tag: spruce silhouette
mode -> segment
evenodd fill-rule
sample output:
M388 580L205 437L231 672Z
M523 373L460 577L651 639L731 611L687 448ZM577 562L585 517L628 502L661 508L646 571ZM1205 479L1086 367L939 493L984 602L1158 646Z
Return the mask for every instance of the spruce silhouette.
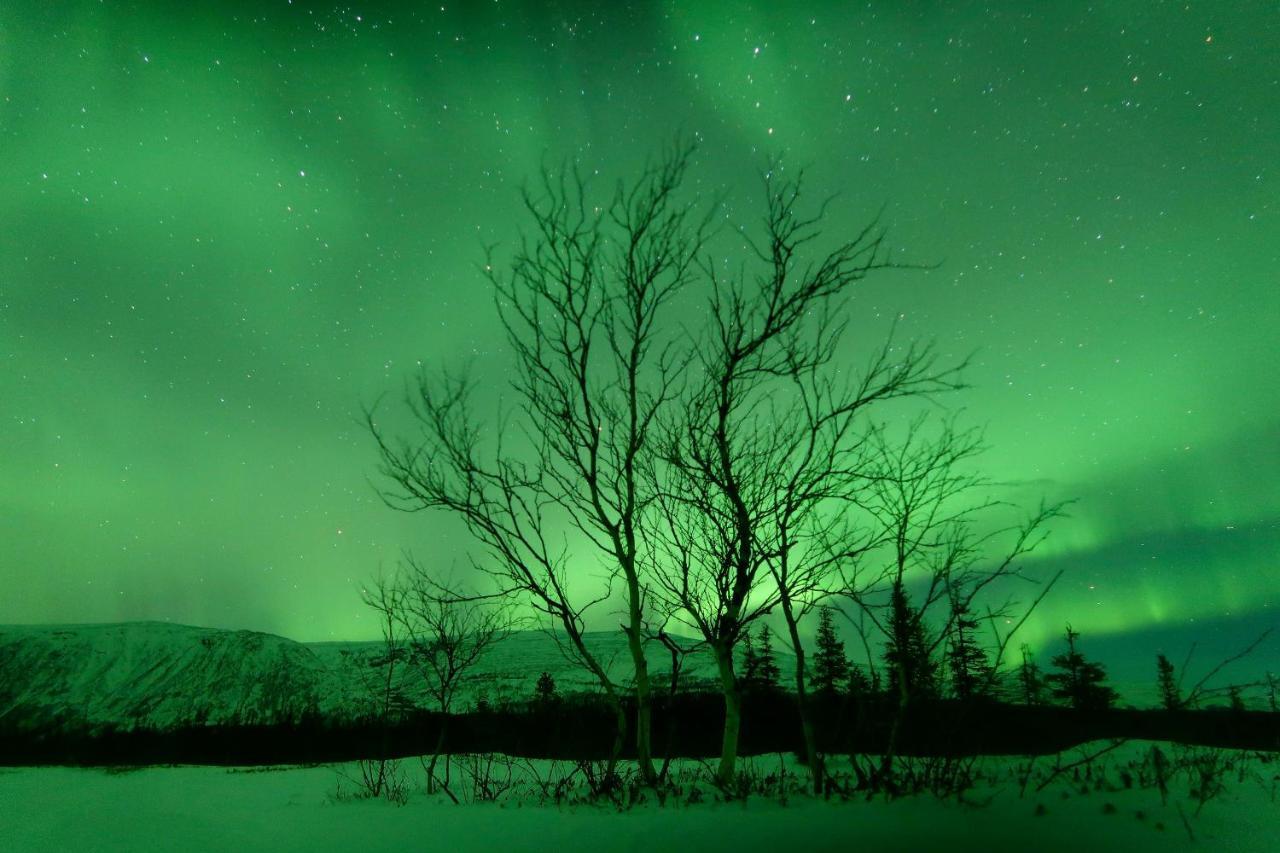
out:
M843 643L836 634L831 609L824 607L820 613L820 621L816 636L812 670L809 679L810 685L816 690L828 696L837 694L850 675L851 667L846 655Z
M992 682L992 668L983 649L978 644L975 637L979 624L978 620L972 617L964 605L958 603L954 606L955 612L951 639L947 654L953 691L957 699L968 700L987 697L990 693Z
M903 584L899 581L894 584L891 595L888 640L885 647L884 658L888 672L888 693L892 696L929 700L937 697L936 667L930 656L921 615L914 610Z
M1165 710L1172 711L1182 709L1183 703L1175 674L1174 666L1164 654L1157 654L1157 667L1158 683L1162 705Z
M1067 703L1076 710L1103 710L1111 707L1118 695L1113 689L1103 684L1106 679L1105 669L1101 664L1087 660L1077 651L1076 644L1079 634L1068 625L1066 631L1068 651L1052 658L1052 664L1058 670L1045 676L1046 682L1051 685L1053 698Z

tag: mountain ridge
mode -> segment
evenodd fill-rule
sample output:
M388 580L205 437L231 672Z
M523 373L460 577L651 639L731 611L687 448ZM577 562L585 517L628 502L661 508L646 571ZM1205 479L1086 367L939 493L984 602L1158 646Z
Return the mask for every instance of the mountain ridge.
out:
M375 706L375 667L383 644L379 641L328 641L304 643L259 630L210 628L152 620L111 623L0 625L0 727L22 731L97 728L171 728L188 725L285 723L314 715L343 720L369 713ZM538 675L549 671L563 694L596 690L592 677L564 657L554 637L543 631L514 632L486 653L461 687L455 710L466 710L481 698L494 702L530 698ZM624 636L619 632L591 632L584 638L619 683L627 683L631 665ZM402 665L395 687L411 705L433 708L423 676ZM711 681L716 669L706 649L690 654L681 670L684 684ZM654 679L663 685L670 674L669 652L655 641L645 649ZM793 672L794 660L784 649L776 652L784 676Z

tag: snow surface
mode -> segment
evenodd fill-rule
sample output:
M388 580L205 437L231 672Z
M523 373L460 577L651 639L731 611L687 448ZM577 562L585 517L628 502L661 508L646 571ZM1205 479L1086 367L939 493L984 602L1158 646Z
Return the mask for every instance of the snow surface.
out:
M990 759L986 765L993 778L968 795L979 807L922 796L895 800L832 802L794 796L787 805L755 796L745 803L647 804L621 812L612 807L535 805L530 801L455 806L446 799L414 792L403 807L380 800L336 799L336 788L357 771L350 765L245 770L204 767L162 767L123 772L62 768L0 769L0 848L17 853L52 851L425 851L663 851L667 850L796 851L854 850L1037 851L1275 851L1280 837L1279 763L1248 758L1243 779L1229 778L1226 792L1208 803L1198 816L1184 786L1174 785L1167 806L1152 789L1088 790L1066 776L1042 792L1019 797L1014 772L1019 759ZM1101 760L1115 766L1140 758L1151 745L1134 742ZM777 765L777 756L759 759L761 771ZM1194 842L1183 824L1180 809L1189 822Z

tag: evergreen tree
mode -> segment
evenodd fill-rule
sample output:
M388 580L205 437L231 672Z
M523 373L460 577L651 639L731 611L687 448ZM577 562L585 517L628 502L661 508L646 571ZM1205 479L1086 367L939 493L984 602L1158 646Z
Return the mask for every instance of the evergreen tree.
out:
M875 685L862 668L850 663L849 668L847 685L849 694L854 697L862 697L875 692Z
M761 689L771 690L777 688L781 677L781 671L777 664L774 650L772 644L772 632L768 625L763 625L758 633L757 640L758 644L757 659L758 664L757 683Z
M888 690L891 696L900 697L904 695L909 699L932 699L937 697L936 665L931 659L925 637L921 614L916 612L901 581L896 581L891 593L888 639L883 655L888 675Z
M543 671L538 679L535 688L535 692L536 698L539 704L545 705L553 703L557 698L557 687L553 676L549 672Z
M1163 708L1168 711L1173 711L1181 709L1183 704L1175 674L1174 666L1164 654L1157 654L1157 666L1158 684Z
M1080 635L1068 625L1066 631L1068 650L1063 654L1054 657L1051 662L1058 670L1045 676L1046 682L1051 685L1054 698L1066 702L1075 710L1099 710L1109 708L1118 696L1113 689L1103 684L1107 676L1102 665L1085 659L1076 648L1076 641Z
M744 636L744 663L741 681L744 691L757 693L777 689L781 674L772 644L772 633L768 625L763 625L754 640L749 633Z
M1019 683L1021 688L1023 703L1028 706L1039 706L1045 704L1045 680L1028 645L1023 644L1021 648L1022 656L1022 664L1019 670Z
M844 645L836 633L831 609L823 607L820 613L820 620L815 642L815 649L812 668L809 678L810 685L818 691L829 696L838 693L849 676L851 668L845 652Z
M951 636L947 654L953 692L957 699L968 700L989 696L992 683L992 667L988 661L986 653L976 641L975 634L979 626L978 620L972 617L965 606L957 602L953 604L954 616Z

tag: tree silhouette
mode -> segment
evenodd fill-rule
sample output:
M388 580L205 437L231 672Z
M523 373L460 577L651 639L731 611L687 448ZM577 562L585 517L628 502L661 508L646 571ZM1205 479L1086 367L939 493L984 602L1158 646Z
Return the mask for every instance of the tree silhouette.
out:
M859 698L874 693L878 690L877 681L869 676L860 665L850 663L847 685L848 692L852 697Z
M758 238L742 230L750 256L740 269L708 259L702 268L710 286L706 326L696 332L686 391L663 422L662 464L655 472L664 524L654 561L655 590L673 613L708 645L716 661L725 713L717 781L726 786L734 781L741 716L739 680L732 653L753 621L776 608L782 612L797 660L795 690L814 788L820 788L823 772L806 695L804 649L797 625L809 610L836 590L831 578L851 551L842 523L866 460L864 436L869 407L887 400L928 395L957 387L956 366L943 366L931 345L898 346L890 336L861 369L850 370L841 344L848 298L858 283L877 271L895 268L876 220L824 253L813 254L828 205L807 216L801 205L802 177L773 162L766 173L764 230Z
M745 634L742 643L744 650L741 682L744 693L760 693L776 690L779 685L781 672L776 662L772 632L768 625L761 625L754 638L750 633Z
M554 678L549 672L543 671L537 680L535 687L535 697L539 705L546 706L551 704L558 698L557 693L557 687Z
M1018 681L1022 700L1024 705L1032 707L1044 705L1046 701L1045 693L1046 685L1043 675L1028 645L1022 643L1021 650L1022 661L1018 671Z
M652 478L646 478L655 420L674 399L677 378L687 361L677 356L672 322L663 319L675 295L696 276L697 262L710 233L712 207L702 214L678 196L693 148L679 142L599 205L590 196L589 182L577 168L543 169L538 184L522 194L531 228L506 265L489 255L484 265L504 329L517 405L485 423L472 410L476 384L463 373L421 374L405 400L418 434L394 440L369 410L365 418L381 452L382 472L395 486L383 498L397 510L442 509L458 516L489 554L478 566L495 577L502 595L519 596L564 633L563 651L595 677L615 711L618 735L608 773L616 766L626 727L620 687L583 641L585 613L608 598L569 592L563 528L576 527L588 545L600 550L613 577L622 579L626 617L622 626L632 664L636 697L635 745L642 779L653 784L650 688L645 654L645 591L639 562ZM530 437L532 447L520 453L502 438L516 433Z
M951 623L952 628L947 651L947 660L952 690L956 698L963 700L986 698L992 694L994 685L994 674L986 653L977 642L975 635L979 627L979 621L972 617L968 607L958 601L954 603L955 610Z
M1157 655L1157 678L1162 707L1168 711L1175 711L1182 708L1183 704L1174 666L1165 655L1162 653Z
M815 650L813 658L813 666L809 678L810 685L821 694L829 697L836 696L849 680L852 669L846 654L843 642L839 638L835 629L831 608L825 607L820 610L819 626L815 638Z
M883 656L888 676L888 690L890 695L898 699L900 706L915 700L930 700L937 697L937 666L930 653L930 644L926 639L923 615L913 607L904 585L900 582L894 584L891 596L888 635Z
M781 676L781 671L777 664L773 644L772 631L768 625L762 625L757 634L758 648L758 672L756 685L757 689L766 690L777 690Z
M938 697L938 664L946 661L944 643L955 635L954 622L959 614L981 618L992 635L992 653L983 690L993 690L995 676L1009 642L1056 583L1061 571L1042 584L1030 572L1023 559L1045 540L1047 523L1061 514L1063 504L1041 504L1020 523L1001 522L1000 515L1009 505L992 494L997 485L973 469L972 462L985 448L980 430L960 428L954 415L936 421L925 412L904 425L879 425L866 437L877 463L870 467L866 491L856 504L871 515L877 532L857 563L869 570L858 573L844 592L883 635L887 689L897 708L881 763L883 775L890 774L898 740L912 704ZM1038 595L1024 606L1004 592L1014 579L1040 587ZM907 593L907 578L919 578L918 592Z
M753 635L749 631L744 633L741 643L743 650L742 675L740 679L745 690L759 679L760 664L760 657L756 650Z
M1103 683L1106 679L1105 669L1101 664L1087 660L1075 647L1079 634L1068 625L1066 629L1067 651L1052 658L1051 663L1058 670L1046 674L1045 681L1050 685L1053 698L1068 703L1074 710L1103 710L1109 708L1118 697L1115 691Z
M511 633L513 622L508 601L461 595L441 581L428 566L407 554L395 578L378 577L364 592L365 601L393 621L402 634L406 662L417 673L442 716L435 746L426 767L428 792L433 794L438 783L448 792L450 760L445 749L451 715L462 681L488 651ZM445 757L444 779L437 779L436 770L442 753Z

